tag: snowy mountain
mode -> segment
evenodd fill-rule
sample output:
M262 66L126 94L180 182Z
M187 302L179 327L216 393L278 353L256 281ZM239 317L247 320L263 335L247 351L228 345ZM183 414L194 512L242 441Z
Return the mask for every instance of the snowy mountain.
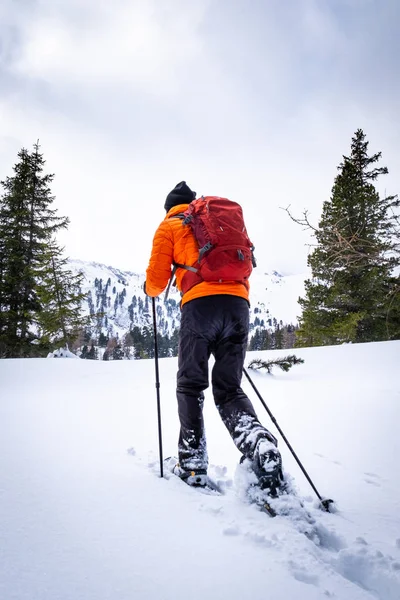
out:
M206 496L173 478L159 478L157 418L153 360L107 362L80 360L20 359L0 360L0 598L6 600L227 600L261 599L288 600L398 600L400 596L400 480L397 464L400 455L398 361L400 341L295 350L306 362L287 373L277 371L273 376L257 372L250 374L321 494L335 498L339 512L325 514L315 509L315 496L245 378L243 384L262 421L278 436L285 469L293 478L305 505L316 520L317 539L309 539L299 531L299 524L284 517L272 519L244 502L236 475L239 456L219 418L209 389L206 393L205 416L212 475L225 487L225 496ZM175 392L177 358L160 359L161 401L164 457L176 453L178 426ZM248 353L247 358L276 358L278 351Z
M83 309L89 314L100 314L97 320L97 329L110 337L115 336L121 337L134 326L143 327L152 323L151 306L143 290L145 275L122 270L102 264L77 260L70 260L70 267L75 271L84 272L85 282L84 290L89 294ZM306 274L283 276L276 272L262 273L256 268L251 277L251 308L250 315L251 329L258 325L272 328L275 322L286 324L296 324L299 313L298 297L303 294ZM157 299L157 323L161 333L171 335L180 322L179 295L173 287L165 304L163 296Z

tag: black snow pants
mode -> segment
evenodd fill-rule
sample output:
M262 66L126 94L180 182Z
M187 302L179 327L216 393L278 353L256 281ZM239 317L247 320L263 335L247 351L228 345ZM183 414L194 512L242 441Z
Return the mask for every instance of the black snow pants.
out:
M249 304L244 298L231 295L218 295L198 298L183 305L182 309L179 344L177 384L177 395L180 424L180 431L178 447L180 466L185 470L207 469L208 463L207 449L203 417L204 390L209 386L208 363L211 354L216 358L212 371L212 390L217 409L235 444L242 454L250 458L259 439L266 438L276 444L276 439L259 421L250 400L241 388L241 382L248 337L249 323Z

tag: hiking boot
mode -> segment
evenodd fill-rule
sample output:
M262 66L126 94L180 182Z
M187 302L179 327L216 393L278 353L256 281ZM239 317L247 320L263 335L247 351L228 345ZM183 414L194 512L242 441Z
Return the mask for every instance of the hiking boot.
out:
M183 481L189 485L193 487L207 487L208 483L207 469L185 470L181 468L178 462L174 467L172 472L176 475Z
M253 471L257 477L259 487L263 490L269 490L268 494L274 497L278 495L279 491L282 491L284 482L282 468L282 462L281 455L275 445L265 438L261 438L258 442L254 451L251 465Z

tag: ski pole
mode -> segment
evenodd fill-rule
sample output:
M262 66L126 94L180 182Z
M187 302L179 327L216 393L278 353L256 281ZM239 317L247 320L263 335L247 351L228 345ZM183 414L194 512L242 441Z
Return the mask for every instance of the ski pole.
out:
M155 369L155 375L156 383L155 383L157 398L158 428L159 451L160 471L160 477L163 478L163 458L162 435L161 414L160 391L159 369L158 358L158 345L157 336L156 313L155 298L152 296L153 327L154 335L154 347Z
M250 376L245 369L242 370L262 404L279 432L299 466L308 481L318 498L321 506L326 512L330 512L330 506L333 502L333 499L324 498L320 495L317 489L303 465L277 422L275 418L262 397L255 385Z

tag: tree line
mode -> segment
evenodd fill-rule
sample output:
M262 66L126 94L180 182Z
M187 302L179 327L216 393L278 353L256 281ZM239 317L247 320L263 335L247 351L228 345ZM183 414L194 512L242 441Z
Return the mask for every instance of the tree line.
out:
M0 182L3 189L0 201L0 358L44 356L52 347L69 344L86 321L81 312L81 302L84 296L81 291L82 276L72 273L68 268L66 259L56 237L59 231L68 227L69 221L68 217L60 217L52 206L54 198L49 187L55 175L43 173L45 162L37 142L31 152L23 148L18 154L18 160L13 169L13 175Z
M153 328L148 326L141 327L135 326L122 336L109 336L101 332L99 336L94 336L88 329L81 332L79 337L73 343L71 349L84 359L99 360L106 360L143 359L154 358L154 335ZM161 358L166 357L177 356L178 352L178 343L179 329L176 327L171 335L157 332L158 354Z
M154 358L154 333L152 327L147 326L141 327L135 326L121 337L107 335L102 332L97 336L93 336L89 329L82 331L71 347L72 351L78 353L82 359L99 360L113 360ZM280 324L276 325L275 329L266 329L255 326L254 333L249 337L248 350L253 351L258 351L270 349L285 349L294 347L296 333L298 326ZM174 328L172 335L157 332L158 352L160 357L173 357L178 355L179 328Z
M400 235L399 198L394 195L380 194L376 186L377 179L389 172L386 167L378 166L382 153L369 154L369 144L363 131L359 128L352 137L350 154L340 162L330 198L323 203L321 219L317 225L312 224L307 210L299 217L294 217L289 206L286 211L294 222L312 232L314 243L308 258L311 276L305 283L305 296L299 299L300 312L298 325L268 324L255 319L249 341L249 350L258 350L400 339ZM111 302L109 291L111 279L104 286L101 280L95 282L96 304L91 296L82 292L83 275L70 270L63 249L57 242L57 233L68 227L69 218L58 216L51 190L54 174L44 174L45 162L37 142L31 151L21 148L12 174L0 182L2 193L0 197L0 358L45 356L52 349L68 346L84 358L99 359L99 347L104 360L152 358L154 350L154 337L151 326L138 327L133 321L136 297L129 306L131 327L121 339L115 336L109 338L103 331L106 318L105 313ZM175 356L178 348L178 327L169 335L163 324L160 328L158 343L160 356ZM125 289L113 299L114 312L124 303L126 293ZM147 296L145 300L137 299L144 313L149 311ZM82 310L83 300L89 303L90 315L85 317Z

